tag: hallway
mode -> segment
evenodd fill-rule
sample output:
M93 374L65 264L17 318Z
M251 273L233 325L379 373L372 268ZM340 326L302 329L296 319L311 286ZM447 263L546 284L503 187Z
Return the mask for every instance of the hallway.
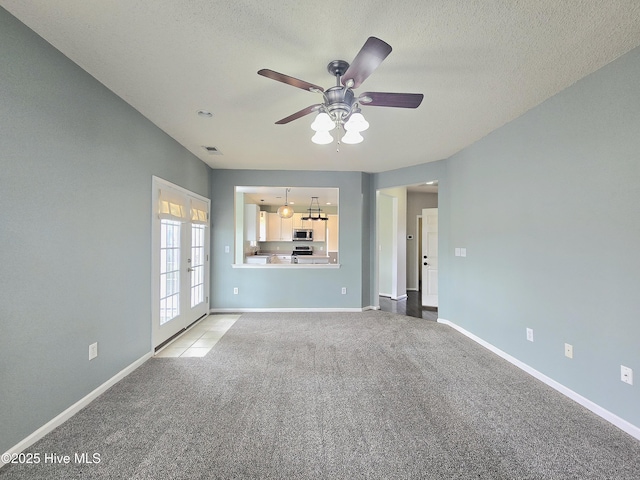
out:
M427 310L422 308L421 301L421 291L407 291L408 297L402 300L393 300L388 297L379 296L380 309L387 312L396 313L403 315L426 319L426 320L437 321L438 315L437 310Z

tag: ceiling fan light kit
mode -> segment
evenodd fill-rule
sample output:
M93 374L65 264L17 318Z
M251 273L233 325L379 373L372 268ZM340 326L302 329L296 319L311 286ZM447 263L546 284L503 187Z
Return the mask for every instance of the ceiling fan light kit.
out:
M350 130L342 137L342 143L349 144L356 144L361 143L364 139L360 134L358 131Z
M329 144L333 142L333 138L329 132L327 131L320 131L316 132L311 139L313 143L315 143L321 145Z
M336 128L342 129L346 132L342 139L342 143L353 144L363 142L363 137L359 134L368 128L369 124L361 113L360 104L375 106L406 108L417 108L423 100L423 94L366 92L356 97L352 89L358 88L389 54L392 49L387 43L375 37L369 37L351 64L342 60L334 60L327 65L328 72L336 78L336 85L325 90L321 87L268 69L257 71L260 75L315 93L322 93L323 103L310 106L276 122L276 124L285 124L314 112L319 112L311 126L315 133L311 140L317 144L328 144L333 142L333 137L328 132Z
M311 125L312 129L317 132L327 132L333 130L336 126L335 122L331 118L328 114L324 112L320 112L316 117L315 121Z

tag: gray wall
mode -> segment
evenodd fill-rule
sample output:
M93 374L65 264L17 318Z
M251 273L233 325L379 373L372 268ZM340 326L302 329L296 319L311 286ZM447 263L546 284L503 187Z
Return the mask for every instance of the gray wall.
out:
M364 193L369 191L369 176L358 172L263 171L237 170L216 170L211 172L212 226L212 236L211 308L215 310L254 309L284 309L361 308L363 304L363 277L368 274L363 265L363 259L369 260L368 236L364 234L371 230L367 208L364 204ZM233 268L234 222L234 186L262 186L339 187L339 268L332 269L320 268ZM347 287L347 295L341 295L341 287ZM239 294L233 295L234 286L239 288ZM230 253L225 253L225 246L230 246Z
M640 252L637 248L640 231L638 208L640 201L640 121L639 108L640 49L635 49L441 164L432 164L377 174L372 189L439 179L439 317L453 322L634 425L640 427L640 388L620 382L620 364L640 372L640 329L638 295L640 288ZM564 342L574 345L574 359L564 357ZM467 248L467 258L453 256L455 246ZM535 342L526 341L526 327L533 328Z
M378 197L377 207L378 211L378 227L377 231L378 241L378 287L380 295L391 297L394 290L393 286L394 274L394 260L398 245L394 246L393 238L395 234L393 222L394 198L381 192Z
M0 7L0 230L0 323L2 330L0 337L0 452L6 451L127 366L151 350L151 183L154 174L206 196L209 191L208 168L138 113ZM88 345L98 341L99 357L88 362Z
M640 388L620 382L621 363L640 372L640 327L638 297L640 282L639 220L640 182L640 48L635 50L588 77L450 159L448 163L450 234L452 247L467 247L467 258L453 257L448 265L450 277L457 289L445 291L440 316L457 324L633 424L640 427ZM574 345L574 359L564 357L564 342ZM535 343L526 341L525 327L533 328Z

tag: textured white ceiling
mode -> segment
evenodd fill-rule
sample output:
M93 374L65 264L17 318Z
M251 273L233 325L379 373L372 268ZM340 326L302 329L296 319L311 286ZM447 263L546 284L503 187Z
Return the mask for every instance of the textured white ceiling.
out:
M309 2L305 0L239 0L229 1L207 0L0 0L0 4L213 168L329 170L379 172L446 158L640 44L640 0L370 0ZM363 112L371 125L360 145L322 146L310 142L313 114L283 126L273 122L321 100L320 96L257 75L258 69L267 68L329 88L335 81L326 71L326 65L335 58L351 61L369 36L377 36L394 47L392 53L355 93L366 91L425 93L422 105L416 110L363 106ZM200 109L212 111L213 117L205 120L195 113ZM204 146L215 146L223 155L209 155Z

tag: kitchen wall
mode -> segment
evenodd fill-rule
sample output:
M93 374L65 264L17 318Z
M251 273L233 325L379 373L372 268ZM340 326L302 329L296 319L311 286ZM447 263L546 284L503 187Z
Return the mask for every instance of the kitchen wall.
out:
M362 265L369 260L369 206L365 206L365 195L369 190L369 175L359 172L267 171L229 170L216 170L211 172L212 232L211 308L215 311L235 310L292 309L362 309L364 298L369 299L368 285L363 291L363 283L368 282L368 267ZM311 268L297 267L293 269L233 267L234 223L234 186L251 186L340 187L339 226L340 235L339 246L340 267L335 268ZM341 294L342 287L347 287L347 294ZM235 296L232 291L236 286L239 293ZM225 246L230 246L230 253L225 253Z
M0 338L0 453L5 452L151 350L151 197L152 175L159 176L205 196L209 193L209 168L109 90L0 7L0 167L0 266L0 323L3 329ZM98 341L98 358L88 361L88 346Z
M640 88L640 51L639 47L577 83L447 160L442 177L416 167L376 175L375 186L414 184L417 179L439 179L440 275L439 316L457 325L611 413L636 432L640 432L640 388L620 382L620 365L625 365L640 373L640 326L637 296L640 289L640 252L637 247L640 230L638 218L640 166ZM564 356L564 343L573 345L573 359ZM454 248L467 248L467 257L454 257ZM534 343L526 340L526 327L534 330Z

